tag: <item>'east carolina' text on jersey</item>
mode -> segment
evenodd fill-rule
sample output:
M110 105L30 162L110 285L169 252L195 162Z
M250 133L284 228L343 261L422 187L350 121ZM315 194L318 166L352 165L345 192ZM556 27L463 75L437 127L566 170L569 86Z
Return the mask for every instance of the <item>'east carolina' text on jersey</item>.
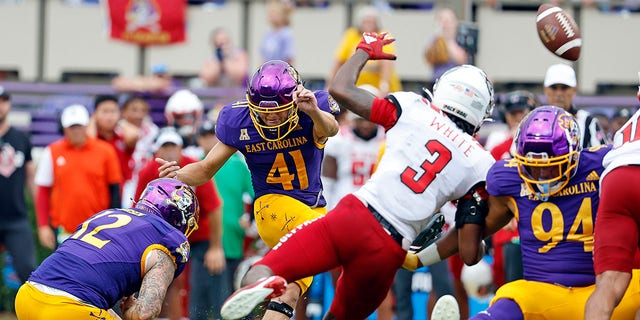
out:
M324 145L319 145L314 142L313 121L305 112L299 111L299 121L297 127L284 138L278 141L265 141L259 134L252 121L246 99L226 106L220 112L216 126L216 135L221 142L237 149L245 156L251 175L256 198L268 194L284 194L292 197L311 207L322 207L327 205L322 193L320 174ZM315 95L317 99L319 108L323 111L336 114L340 111L335 102L326 91L316 91Z
M593 245L593 231L599 199L599 178L603 171L602 160L605 154L611 149L609 145L581 151L576 171L567 185L556 194L551 196L548 201L542 201L532 194L520 177L515 160L500 160L490 170L487 177L487 192L493 196L509 196L513 198L516 208L514 215L518 220L523 263L524 279L562 285L568 287L592 285L595 280L592 257Z
M476 184L485 180L486 174L491 165L495 162L491 154L469 135L461 130L444 114L419 95L411 92L398 92L389 96L399 113L397 122L386 133L386 149L371 179L354 194L371 205L407 239L411 242L422 229L428 218L448 202L462 197Z
M87 303L102 309L112 308L120 298L131 295L139 290L142 282L146 253L155 249L165 252L174 260L176 267L175 278L181 273L188 260L190 247L184 234L158 216L134 209L108 209L92 216L79 226L74 234L62 243L58 249L44 261L34 273L30 276L29 280L69 293Z

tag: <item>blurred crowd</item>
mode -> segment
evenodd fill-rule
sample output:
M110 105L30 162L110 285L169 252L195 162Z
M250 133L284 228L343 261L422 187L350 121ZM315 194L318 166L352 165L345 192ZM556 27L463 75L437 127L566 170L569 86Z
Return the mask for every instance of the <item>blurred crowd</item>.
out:
M53 250L72 234L78 225L95 212L114 207L130 208L149 181L158 176L155 157L177 161L182 165L203 159L216 143L216 120L222 105L209 105L171 76L170 65L152 65L149 76L115 77L111 83L117 95L97 95L92 105L72 104L61 110L57 121L62 138L46 146L38 159L31 158L33 146L25 133L21 133L10 125L11 93L0 87L0 197L5 208L0 211L0 247L11 259L10 263L19 282L24 282L37 265L36 246ZM217 173L211 182L195 190L202 207L201 215L218 223L200 222L209 226L190 236L194 256L189 270L176 280L170 289L162 316L171 319L186 317L197 319L218 318L220 305L232 292L243 263L263 254L268 249L258 237L252 211L254 193L249 172L243 156L236 153L228 163L230 167ZM612 142L613 134L637 111L627 107L586 109L573 103L578 90L575 72L570 64L557 64L539 72L545 75L542 93L519 90L497 93L497 106L492 117L495 121L480 132L477 138L496 159L513 158L513 138L522 119L535 107L550 104L564 108L577 118L582 134L580 143L586 148ZM437 297L447 294L455 295L463 309L463 319L469 316L468 299L486 300L503 283L523 278L517 228L514 222L493 236L487 261L490 269L475 268L471 270L453 259L430 269L434 278L430 301L424 306L411 305L413 272L399 271L392 291L378 311L378 319L411 320L414 314L409 309L423 308L428 315ZM337 116L341 132L328 140L323 166L323 181L329 208L344 195L365 182L374 172L379 153L384 149L384 129L349 112L343 112ZM231 31L217 25L210 34L210 58L203 62L198 78L191 80L190 87L245 87L252 70L246 51L232 41ZM421 48L422 63L434 68L433 79L425 79L425 83L436 80L450 68L471 62L471 53L456 41L458 19L454 10L446 7L436 7L439 33L432 39L426 39ZM282 60L295 66L295 55L304 53L304 48L297 48L290 27L290 17L295 8L305 6L326 7L330 1L290 1L269 0L267 14L272 28L263 35L260 51L263 61ZM366 6L357 13L353 26L345 32L341 42L335 45L334 67L326 80L326 86L353 52L363 32L385 32L378 6ZM403 88L391 59L367 62L357 83L379 98ZM151 118L149 96L163 96L164 116L162 123ZM584 5L606 5L607 1L583 0ZM450 226L453 220L451 208L443 208ZM225 1L189 1L197 4L212 3L223 5ZM637 1L624 1L629 9L640 6ZM486 0L489 5L500 7L500 1ZM307 319L306 314L297 313L294 319ZM388 53L395 53L392 45ZM11 308L0 303L0 308Z

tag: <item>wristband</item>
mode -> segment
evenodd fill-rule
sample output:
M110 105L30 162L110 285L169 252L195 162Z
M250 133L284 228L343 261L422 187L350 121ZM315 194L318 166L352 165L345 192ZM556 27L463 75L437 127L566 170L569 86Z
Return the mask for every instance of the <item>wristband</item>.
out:
M442 261L437 249L437 245L436 244L432 244L423 250L419 252L416 254L418 257L423 266L430 266L438 262Z

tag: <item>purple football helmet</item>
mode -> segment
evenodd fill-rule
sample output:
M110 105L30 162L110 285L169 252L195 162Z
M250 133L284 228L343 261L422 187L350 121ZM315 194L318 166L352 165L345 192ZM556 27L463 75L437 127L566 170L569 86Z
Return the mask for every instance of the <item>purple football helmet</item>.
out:
M263 64L252 76L249 83L246 95L252 120L261 137L268 141L276 141L282 139L292 131L296 126L298 122L298 109L293 100L293 94L300 82L299 74L293 67L284 61L276 60L271 60ZM267 124L264 119L270 114L282 112L287 111L286 120L280 124L272 125Z
M579 129L577 121L571 114L560 108L553 106L541 106L530 112L523 120L520 125L515 139L516 149L515 160L518 165L518 170L521 177L526 183L530 190L543 200L560 191L569 181L578 163L579 154L581 150Z
M199 212L200 210L198 200L192 188L178 180L167 178L159 178L148 183L134 207L151 213L159 216L177 229L184 233L187 237L194 231L198 229Z

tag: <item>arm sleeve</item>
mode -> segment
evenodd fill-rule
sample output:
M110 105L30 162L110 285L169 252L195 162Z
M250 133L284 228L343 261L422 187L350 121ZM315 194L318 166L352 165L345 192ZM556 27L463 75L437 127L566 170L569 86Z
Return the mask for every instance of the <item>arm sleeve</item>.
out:
M381 98L377 98L373 100L371 112L370 119L373 122L383 126L385 130L389 130L397 121L399 116L399 108L389 100Z
M145 167L143 167L140 171L138 175L138 179L135 192L134 195L134 201L138 201L142 193L148 182L149 182L153 179L149 173L152 168L149 164L155 162L152 160L150 160Z
M49 147L46 147L41 154L40 159L38 162L35 177L35 183L39 186L47 186L49 187L53 185L53 165L51 151Z
M38 227L45 226L49 225L50 211L50 203L51 187L45 186L38 186L36 200L35 204L37 224Z

